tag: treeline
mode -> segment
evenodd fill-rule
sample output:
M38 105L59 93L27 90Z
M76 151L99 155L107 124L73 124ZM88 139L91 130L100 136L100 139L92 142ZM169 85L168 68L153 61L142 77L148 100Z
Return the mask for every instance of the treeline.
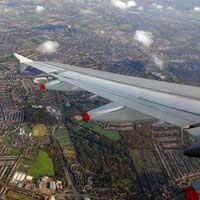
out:
M34 124L41 123L45 124L45 125L49 126L53 125L57 123L57 119L50 114L45 108L32 108L32 106L28 105L30 106L26 107L25 112L25 117L26 115L25 120L28 122L30 122Z
M112 188L110 189L121 194L127 193L126 195L132 194L138 191L138 184L134 173L132 167L132 161L129 155L128 149L119 142L115 142L103 136L95 135L95 132L85 129L81 128L78 132L73 132L73 141L77 154L77 158L85 172L87 176L93 176L93 187L108 188Z

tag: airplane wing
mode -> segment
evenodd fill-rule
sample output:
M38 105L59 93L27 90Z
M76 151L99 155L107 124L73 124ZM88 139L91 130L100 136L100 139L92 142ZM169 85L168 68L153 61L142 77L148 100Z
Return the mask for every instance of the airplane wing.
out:
M150 116L147 115L139 112L136 110L119 105L118 103L113 102L111 103L110 103L92 110L87 113L87 114L85 113L82 115L84 116L89 117L90 120L112 122L116 122L139 121L149 121L156 120ZM88 114L88 116L86 115Z
M42 89L53 89L63 91L70 91L76 88L82 89L103 97L111 101L112 103L102 108L91 111L89 113L92 119L98 120L112 118L110 119L117 120L124 119L129 120L133 119L135 114L138 113L160 119L188 130L193 135L200 138L200 88L198 87L165 82L121 75L117 74L85 68L70 65L51 62L34 61L17 54L13 54L18 58L21 64L21 71L25 71L28 66L30 66L54 76L57 80L43 85Z

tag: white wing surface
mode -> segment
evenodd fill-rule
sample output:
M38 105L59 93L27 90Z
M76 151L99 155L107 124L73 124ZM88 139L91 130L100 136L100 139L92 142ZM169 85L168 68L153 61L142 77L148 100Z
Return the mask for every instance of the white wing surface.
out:
M200 88L198 87L165 82L158 81L135 77L121 75L85 68L78 67L70 65L50 62L33 61L17 54L13 54L20 60L23 68L22 71L25 70L24 65L33 67L49 74L57 78L59 80L48 84L47 82L47 88L50 87L62 91L66 88L73 88L72 85L76 86L76 88L80 88L93 93L96 95L101 96L113 102L113 104L103 108L105 120L110 115L110 117L116 120L117 118L112 113L123 116L131 121L131 114L134 114L134 111L148 115L187 129L195 136L200 136ZM110 106L117 109L110 112L106 111L106 107L110 109ZM100 114L95 118L100 120ZM110 114L105 116L105 112ZM57 85L53 86L55 82Z

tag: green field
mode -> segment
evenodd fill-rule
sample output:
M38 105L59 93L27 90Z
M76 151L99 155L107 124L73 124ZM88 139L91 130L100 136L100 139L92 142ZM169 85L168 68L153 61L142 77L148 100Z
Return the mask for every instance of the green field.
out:
M133 159L134 160L134 164L139 175L140 174L142 176L144 172L144 168L146 167L147 168L156 175L160 180L163 184L166 180L165 174L162 171L162 169L152 150L137 150L133 149L135 150L130 150L130 155Z
M9 154L16 156L19 156L21 153L20 149L16 148L12 147L14 148L12 148L9 150Z
M86 128L94 130L95 132L106 137L107 137L112 140L116 141L120 140L121 136L120 138L120 135L118 131L113 131L105 130L100 126L92 122L88 122L82 121L79 125L86 127Z
M2 139L2 143L5 145L10 145L10 139L6 137L3 137Z
M71 144L71 139L69 135L68 130L65 128L60 128L57 130L56 137L59 143L62 148L67 145L71 145L72 143Z
M43 151L39 151L39 153L32 167L29 171L28 174L32 175L30 176L38 177L47 175L50 176L54 176L54 170L53 163L47 152Z
M23 48L30 48L34 46L34 43L30 40L26 41L25 40L22 44Z
M76 153L73 146L70 136L67 129L63 127L57 130L56 135L57 140L61 147L63 151L64 157L67 159L68 163L74 163L74 162L76 158Z
M18 96L20 93L20 89L21 85L20 80L15 80L14 82L13 80L12 87L14 94Z
M18 166L18 171L23 172L35 177L39 177L47 175L49 176L53 176L54 174L54 168L53 163L47 152L41 150L39 151L35 151L30 153L29 158L23 158L23 159L20 163L19 168Z
M0 63L8 62L12 62L16 60L15 59L13 55L10 55L6 56L0 56Z

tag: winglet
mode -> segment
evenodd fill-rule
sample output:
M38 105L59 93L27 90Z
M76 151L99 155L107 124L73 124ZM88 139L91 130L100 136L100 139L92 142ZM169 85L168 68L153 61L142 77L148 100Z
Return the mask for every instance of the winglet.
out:
M16 53L12 54L20 61L20 72L22 73L28 68L28 64L33 62L33 61L27 58Z
M33 62L33 61L27 58L16 53L12 54L19 60L21 64L24 64L28 63Z

